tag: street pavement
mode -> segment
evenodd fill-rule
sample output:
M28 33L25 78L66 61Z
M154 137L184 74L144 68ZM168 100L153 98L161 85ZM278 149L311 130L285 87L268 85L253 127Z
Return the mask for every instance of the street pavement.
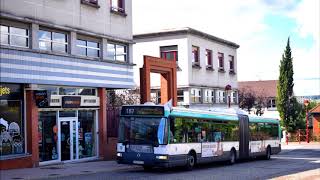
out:
M182 168L161 169L157 168L149 172L145 172L142 167L136 166L119 165L113 161L101 161L81 163L71 164L65 164L50 166L46 166L35 168L12 170L1 171L0 180L25 179L46 179L79 180L109 180L123 179L127 180L134 179L148 180L146 179L159 180L172 179L176 180L215 179L230 180L273 179L280 180L293 179L320 180L320 143L305 144L291 143L288 145L282 145L283 149L281 153L277 155L273 155L271 160L261 160L257 159L240 162L231 166L227 165L224 163L215 163L200 165L192 171L186 171Z

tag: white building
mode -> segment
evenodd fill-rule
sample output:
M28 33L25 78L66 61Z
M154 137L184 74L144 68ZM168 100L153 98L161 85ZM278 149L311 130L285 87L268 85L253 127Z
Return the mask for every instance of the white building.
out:
M199 31L191 28L183 28L181 29L173 29L157 32L134 35L134 41L137 43L133 45L133 61L136 65L134 68L134 80L137 87L139 86L139 70L143 65L143 55L147 55L164 58L177 61L178 66L177 70L178 94L178 105L192 108L205 109L212 107L226 107L228 98L225 88L227 85L231 85L230 97L232 106L237 106L238 100L237 67L237 51L238 45L234 43ZM160 85L160 76L152 73L151 80L151 86L159 99L160 94L158 90Z

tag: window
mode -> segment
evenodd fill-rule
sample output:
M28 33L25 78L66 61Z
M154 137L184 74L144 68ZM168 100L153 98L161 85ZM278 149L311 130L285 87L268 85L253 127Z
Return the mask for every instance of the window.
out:
M191 102L194 103L200 103L201 95L201 89L197 89L193 88L192 90L191 88Z
M205 142L214 142L235 141L239 141L239 126L238 122L229 121L215 120L209 120L190 118L172 117L170 120L170 143L182 143Z
M89 3L94 5L98 5L98 0L80 0L83 2Z
M193 46L192 47L192 61L193 65L200 65L199 60L199 47Z
M268 102L268 106L266 107L271 108L275 108L276 106L276 100L274 99L270 99Z
M266 123L249 123L250 135L250 141L270 140L275 140L279 139L278 124Z
M206 89L204 95L204 102L207 103L212 103L214 98L214 90Z
M232 99L232 103L237 103L237 92L236 91L231 93Z
M177 93L177 102L184 102L184 90L178 90Z
M0 39L0 43L4 45L7 45L21 47L29 47L29 33L28 29L13 27L2 25L0 27L0 35L1 35Z
M7 84L1 83L0 86L0 157L10 155L21 154L25 153L25 128L23 112L23 86L16 84Z
M111 11L122 13L125 13L125 0L110 0L111 2Z
M234 65L234 56L229 55L229 63L230 67L228 68L230 68L230 72L234 73L235 72Z
M176 45L172 45L174 46L161 46L160 49L160 54L161 58L163 58L169 60L173 60L178 61L178 46Z
M56 131L58 127L57 122L56 111L40 111L39 113L38 128L39 156L39 160L40 162L53 160L57 160L58 158L58 151L57 144L58 136L58 132Z
M206 50L206 57L207 69L213 69L212 66L212 51L207 49Z
M77 53L82 56L93 57L99 57L100 55L100 44L97 42L85 40L78 39L77 42Z
M226 93L225 92L221 90L217 90L217 93L216 102L221 103L226 103Z
M50 31L40 30L38 31L39 47L39 48L43 50L53 51L60 52L67 52L68 41L67 38L67 34L63 33L54 32Z
M220 71L224 71L224 54L219 52L218 55L219 65L219 69Z
M123 45L117 44L108 43L107 46L107 59L110 60L125 62L127 61L127 46Z

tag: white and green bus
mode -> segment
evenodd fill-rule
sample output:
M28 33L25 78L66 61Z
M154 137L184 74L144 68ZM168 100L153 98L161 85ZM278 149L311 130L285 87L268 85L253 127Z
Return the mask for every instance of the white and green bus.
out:
M142 165L146 170L156 166L164 167L183 166L190 170L197 164L218 161L227 161L231 164L235 163L237 159L244 159L261 156L269 160L271 155L279 153L281 150L280 138L281 130L277 119L258 117L251 117L242 111L237 111L228 109L224 110L215 110L209 111L195 110L183 108L172 108L168 109L161 105L136 105L132 106L122 106L119 128L119 134L117 148L117 161L121 164L131 164Z

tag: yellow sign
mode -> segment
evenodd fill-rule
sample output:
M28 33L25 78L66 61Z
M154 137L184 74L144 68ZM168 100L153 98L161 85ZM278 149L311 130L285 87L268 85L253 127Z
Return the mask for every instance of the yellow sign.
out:
M5 95L9 95L10 93L10 88L6 87L4 87L0 86L0 96Z

